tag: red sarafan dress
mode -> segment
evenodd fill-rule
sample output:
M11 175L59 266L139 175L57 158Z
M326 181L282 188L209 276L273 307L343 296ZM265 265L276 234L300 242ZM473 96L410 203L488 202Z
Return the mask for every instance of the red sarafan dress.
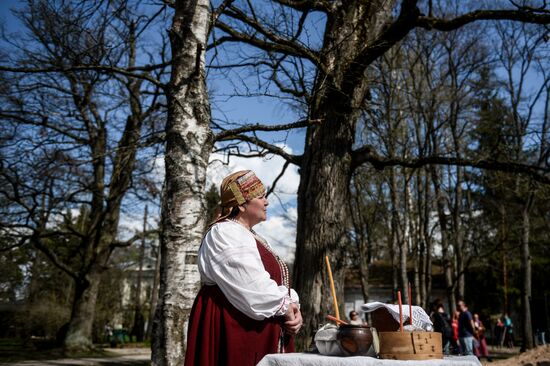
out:
M216 284L203 285L196 298L191 312L189 322L185 366L254 366L267 354L282 352L294 352L294 343L292 337L284 333L282 326L284 321L283 316L274 316L258 320L249 317L232 305L220 287ZM270 278L280 286L284 283L281 266L274 254L256 239L256 246L263 265Z

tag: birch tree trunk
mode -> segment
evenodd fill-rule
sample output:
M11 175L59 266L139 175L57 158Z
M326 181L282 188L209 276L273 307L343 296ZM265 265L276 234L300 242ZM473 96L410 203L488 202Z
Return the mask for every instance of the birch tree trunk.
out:
M153 331L152 358L152 365L183 365L185 352L185 341L188 316L200 282L196 260L206 218L203 198L208 160L212 146L212 136L209 125L211 116L205 80L204 65L205 61L204 52L207 39L209 20L209 2L205 0L191 1L175 1L175 12L172 25L169 31L172 53L172 63L171 78L168 90L168 114L166 134L165 169L166 173L162 204L161 223L161 264L159 302L156 313Z

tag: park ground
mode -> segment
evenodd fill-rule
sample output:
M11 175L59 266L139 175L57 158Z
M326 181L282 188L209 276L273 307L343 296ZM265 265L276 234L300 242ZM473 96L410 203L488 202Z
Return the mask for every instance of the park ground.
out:
M511 349L505 348L495 349L490 346L490 353L493 359L493 362L489 362L483 358L481 361L484 366L490 365L499 366L550 366L550 345L545 345L543 346L539 346L524 353L519 354L519 348L516 347Z
M4 340L0 340L0 366L42 366L46 365L53 366L70 365L81 366L103 366L122 365L133 366L150 365L151 352L148 345L140 344L128 344L121 348L111 348L106 345L97 345L97 350L90 353L66 357L59 348L45 348L27 345L17 341Z

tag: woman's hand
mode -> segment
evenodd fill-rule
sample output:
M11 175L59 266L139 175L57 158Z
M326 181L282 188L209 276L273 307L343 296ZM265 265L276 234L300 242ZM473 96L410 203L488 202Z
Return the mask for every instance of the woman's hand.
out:
M293 335L297 334L303 323L303 319L302 318L301 313L298 307L295 303L291 303L284 317L285 319L284 328L286 333Z

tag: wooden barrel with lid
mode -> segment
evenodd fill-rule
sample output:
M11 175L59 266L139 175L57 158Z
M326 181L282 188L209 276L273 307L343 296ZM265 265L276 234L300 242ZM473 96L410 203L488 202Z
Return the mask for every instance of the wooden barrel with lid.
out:
M384 359L407 360L416 360L439 359L443 359L442 344L442 335L438 332L431 332L416 331L412 332L378 332L380 346L379 353L380 358Z

